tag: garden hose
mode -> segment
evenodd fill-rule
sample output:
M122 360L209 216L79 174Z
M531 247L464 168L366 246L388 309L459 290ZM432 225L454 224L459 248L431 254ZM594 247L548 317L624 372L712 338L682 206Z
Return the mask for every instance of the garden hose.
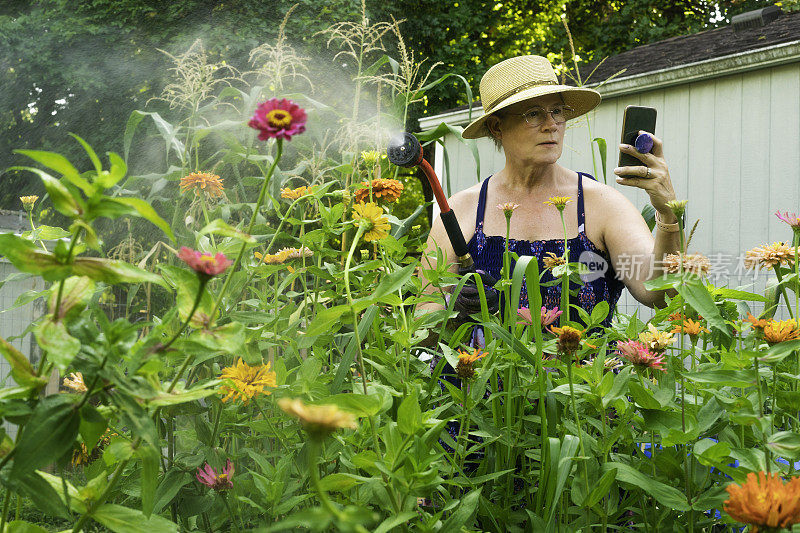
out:
M387 149L387 155L390 162L398 166L406 168L420 167L428 180L433 191L434 196L440 209L440 216L459 263L459 270L461 274L474 271L474 264L455 214L449 205L440 184L439 180L430 164L423 157L423 150L421 145L414 135L406 132L391 139Z

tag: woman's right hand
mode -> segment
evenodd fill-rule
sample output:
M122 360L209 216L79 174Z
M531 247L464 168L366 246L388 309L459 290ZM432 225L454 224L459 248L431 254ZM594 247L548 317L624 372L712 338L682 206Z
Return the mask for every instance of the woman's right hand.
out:
M467 274L471 278L463 287L455 301L453 309L459 313L456 320L460 323L465 323L471 321L470 315L476 314L481 312L481 306L480 293L476 284L472 279L471 274ZM485 272L479 270L477 273L483 283L487 306L489 314L495 314L499 309L499 294L497 290L493 288L497 281L492 276Z

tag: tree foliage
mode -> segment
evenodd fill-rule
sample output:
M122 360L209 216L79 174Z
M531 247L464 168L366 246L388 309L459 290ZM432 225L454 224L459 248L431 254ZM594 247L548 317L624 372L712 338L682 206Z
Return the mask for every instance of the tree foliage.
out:
M326 36L318 32L337 22L361 20L360 0L278 0L266 3L243 0L189 0L178 2L147 0L94 0L83 2L64 0L12 1L0 5L0 168L5 169L18 160L12 149L35 148L63 151L70 157L80 157L79 148L64 143L63 131L75 132L103 151L120 151L125 122L133 109L157 110L169 120L171 110L162 102L148 102L163 91L171 66L169 58L158 50L179 54L201 37L210 57L241 69L247 67L249 51L262 43L275 42L283 16L296 5L285 30L289 40L303 54L319 64L342 70L348 80L352 66L340 60L331 66L335 51L328 48ZM441 61L434 71L437 76L450 72L462 75L470 82L476 95L480 78L488 66L508 56L531 53L546 55L556 63L570 58L568 40L560 17L565 14L571 28L577 55L586 62L675 35L691 33L727 23L737 13L767 5L764 0L728 0L718 3L696 0L684 0L665 4L651 0L546 2L538 0L464 0L445 2L438 0L408 0L397 2L368 1L366 8L371 21L403 20L401 27L407 47L429 66ZM424 105L414 108L409 118L411 128L417 116L467 104L463 83L453 77L427 92ZM38 185L13 172L0 177L0 208L17 209L19 192L36 194ZM326 89L335 94L335 76L333 86Z

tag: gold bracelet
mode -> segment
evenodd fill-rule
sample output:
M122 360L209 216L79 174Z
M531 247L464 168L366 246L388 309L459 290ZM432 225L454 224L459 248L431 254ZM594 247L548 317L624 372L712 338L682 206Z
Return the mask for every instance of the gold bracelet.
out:
M669 233L673 233L681 231L679 225L677 222L673 223L665 223L660 220L659 214L656 210L655 217L657 228L663 231Z

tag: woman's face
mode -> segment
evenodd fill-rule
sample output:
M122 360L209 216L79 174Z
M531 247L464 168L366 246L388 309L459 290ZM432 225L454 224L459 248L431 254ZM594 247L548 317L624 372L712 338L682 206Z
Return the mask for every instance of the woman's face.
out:
M522 115L536 106L548 111L557 106L563 105L563 100L560 94L554 94L535 98L514 104L501 111L499 120L494 120L490 127L498 134L507 157L519 160L529 164L554 164L562 154L565 123L558 124L549 113L545 113L545 122L539 126L530 126Z

